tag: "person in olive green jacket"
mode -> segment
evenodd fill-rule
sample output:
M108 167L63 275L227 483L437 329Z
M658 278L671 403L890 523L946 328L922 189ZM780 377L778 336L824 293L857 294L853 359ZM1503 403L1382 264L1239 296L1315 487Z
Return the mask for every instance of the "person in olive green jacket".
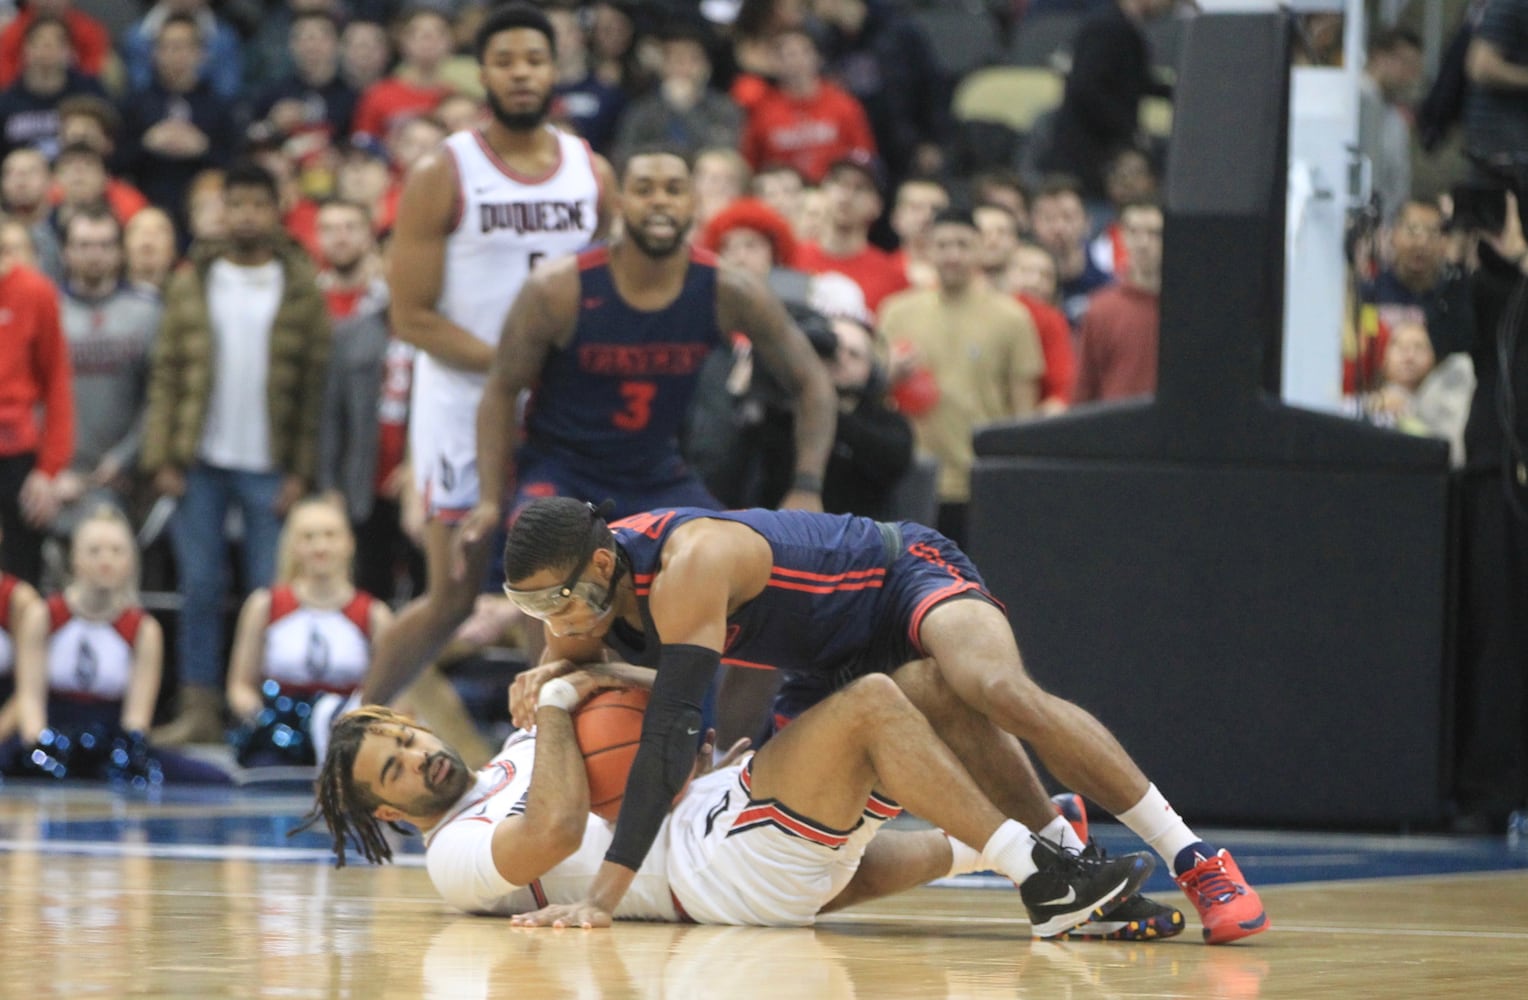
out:
M274 178L258 164L238 164L227 171L225 187L229 239L195 246L166 289L164 318L153 356L141 462L160 496L179 498L170 526L182 600L177 639L181 704L178 719L152 734L155 741L169 745L222 739L223 642L226 554L224 524L230 504L239 508L243 526L243 588L269 586L274 575L278 532L286 510L312 487L331 326L309 259L281 230Z

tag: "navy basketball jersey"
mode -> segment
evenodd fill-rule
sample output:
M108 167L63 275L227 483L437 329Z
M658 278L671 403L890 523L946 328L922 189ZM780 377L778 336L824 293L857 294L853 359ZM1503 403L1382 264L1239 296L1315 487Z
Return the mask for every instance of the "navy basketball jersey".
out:
M632 308L620 296L608 266L609 248L597 247L579 255L580 307L571 343L550 353L528 405L525 420L527 449L553 459L562 458L580 465L595 463L613 480L643 484L668 482L687 474L679 452L678 437L692 401L703 360L723 340L716 321L716 261L710 254L693 249L680 294L667 307L649 312Z
M888 570L902 553L899 528L861 517L794 511L753 510L718 512L691 507L653 511L614 522L610 527L629 561L646 635L638 637L619 621L605 640L634 663L656 667L657 648L647 598L668 534L681 525L702 517L744 523L770 542L774 564L765 590L728 617L722 662L735 667L772 669L831 677L859 671L861 665L883 670L916 657L904 628L889 620L899 612L887 598Z

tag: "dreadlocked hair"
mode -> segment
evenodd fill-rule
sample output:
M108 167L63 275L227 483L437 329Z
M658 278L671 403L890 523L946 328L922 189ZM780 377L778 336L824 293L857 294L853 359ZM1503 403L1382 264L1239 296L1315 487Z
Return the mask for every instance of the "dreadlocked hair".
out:
M393 852L384 835L383 824L372 813L383 804L369 786L356 781L353 773L355 761L365 737L382 725L408 726L424 732L432 731L410 717L380 705L368 705L348 712L335 721L324 761L315 785L315 805L299 825L288 833L288 838L309 829L322 819L332 837L336 868L345 867L347 846L352 847L373 865L391 861ZM397 823L387 821L386 826L403 835L411 835L411 830Z
M615 542L606 522L615 505L608 500L598 506L568 497L548 497L534 500L519 511L507 534L504 556L505 579L511 582L525 579L547 569L572 569L586 562L597 548L610 548Z

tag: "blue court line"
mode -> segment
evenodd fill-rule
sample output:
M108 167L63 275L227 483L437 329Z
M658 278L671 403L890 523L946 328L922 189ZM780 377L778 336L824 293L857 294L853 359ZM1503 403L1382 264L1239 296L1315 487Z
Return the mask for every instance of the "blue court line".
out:
M0 818L0 852L30 851L64 854L127 855L208 860L241 857L264 861L319 864L331 862L330 839L322 827L288 838L287 833L298 826L312 801L306 795L278 795L234 789L165 789L152 797L129 793L114 794L104 786L59 787L43 783L11 782L0 788L0 814L26 818ZM1255 884L1266 885L1476 872L1528 870L1528 845L1509 849L1504 837L1448 837L1235 830L1201 830L1214 845L1228 848ZM1111 854L1144 848L1128 830L1115 824L1094 823L1092 835ZM410 836L394 847L402 865L421 864L422 841ZM1175 891L1165 865L1160 865L1145 888L1153 893ZM979 877L947 881L969 887L987 883ZM87 810L105 814L72 819Z

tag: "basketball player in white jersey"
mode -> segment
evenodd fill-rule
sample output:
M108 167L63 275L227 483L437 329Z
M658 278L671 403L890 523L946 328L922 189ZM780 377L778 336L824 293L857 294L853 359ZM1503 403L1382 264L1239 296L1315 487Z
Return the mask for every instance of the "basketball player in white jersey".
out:
M1145 853L1093 862L1056 849L998 811L891 678L875 675L855 681L805 713L746 762L696 777L677 804L615 911L582 925L618 918L775 926L811 925L818 913L904 889L945 874L994 869L1017 883L1036 935L1055 935L1107 910L1138 888L1154 864ZM590 813L586 773L569 714L584 698L601 688L651 684L654 671L622 664L600 664L549 681L539 688L534 731L513 733L498 756L474 775L436 736L389 710L369 706L343 716L336 725L318 785L317 810L329 827L340 864L350 841L374 864L392 857L380 824L406 822L425 833L428 875L445 901L467 912L513 915L550 904L577 904L612 839L614 825ZM905 807L943 830L877 832ZM543 914L526 923L562 923ZM700 748L699 761L710 761L709 745Z
M456 133L414 166L404 187L390 255L391 319L398 337L420 349L414 372L409 435L411 462L429 519L424 534L428 581L425 595L408 606L376 649L373 676L410 676L435 655L471 611L493 547L481 545L473 552L465 574L451 575L450 542L455 523L476 505L481 489L496 497L506 484L477 481L475 415L506 313L530 270L542 259L574 253L604 235L613 210L616 187L610 165L580 140L545 123L556 78L554 30L543 12L523 2L493 9L477 33L476 52L492 118L484 129Z

